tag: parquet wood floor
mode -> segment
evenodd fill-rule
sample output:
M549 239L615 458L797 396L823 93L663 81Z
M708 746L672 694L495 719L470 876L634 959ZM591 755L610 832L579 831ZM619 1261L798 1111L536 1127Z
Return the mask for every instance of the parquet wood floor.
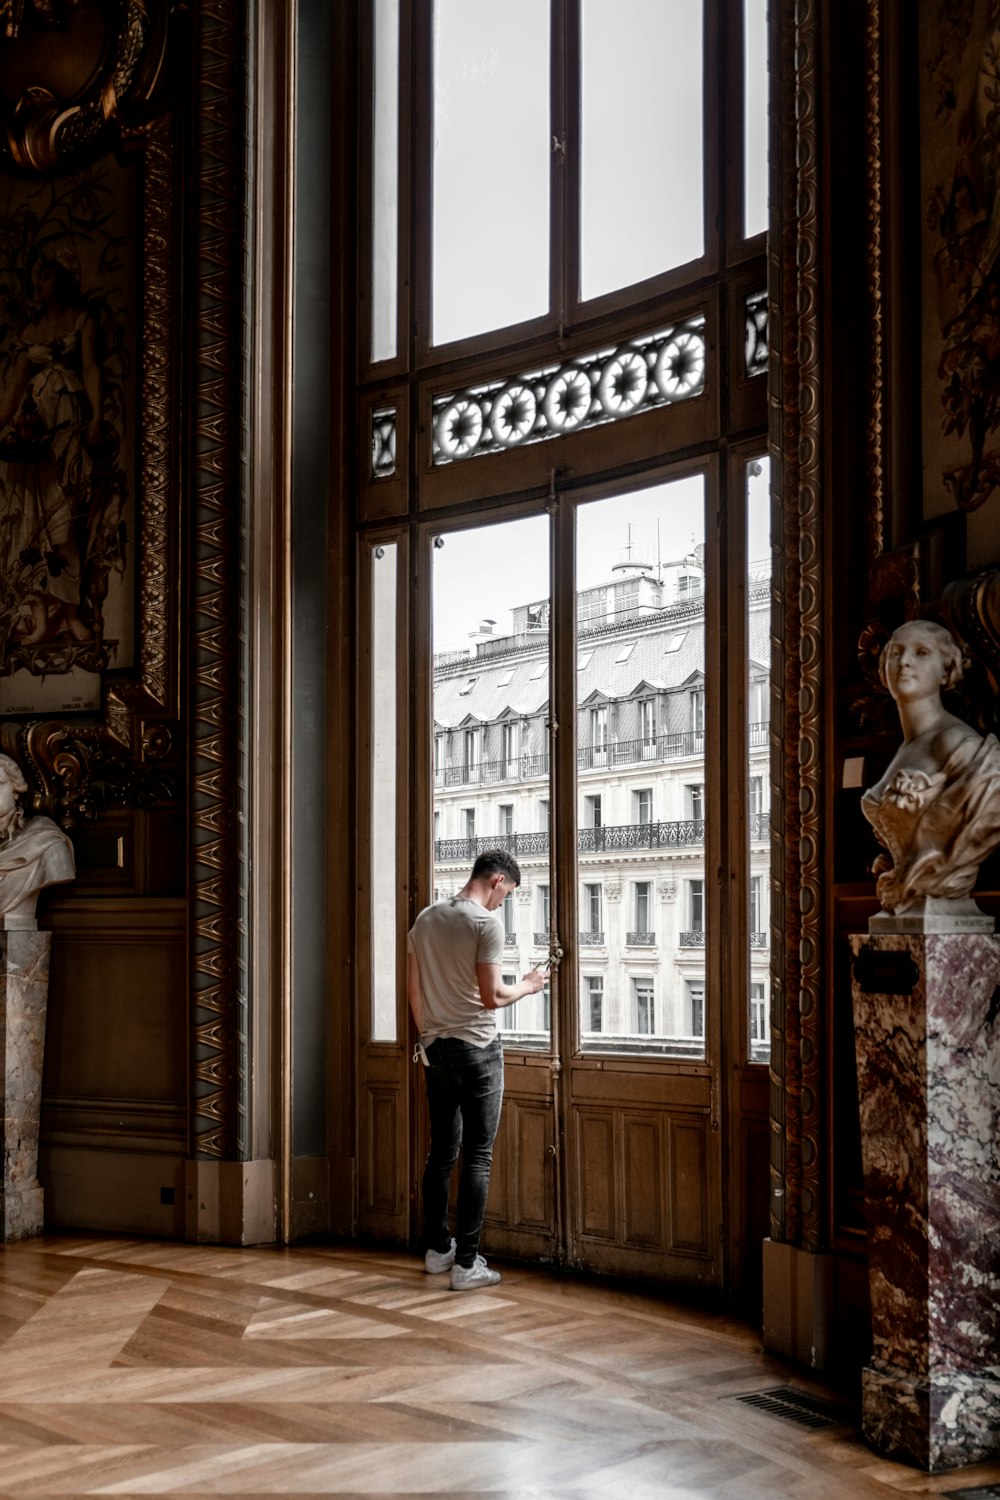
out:
M883 1500L1000 1482L1000 1464L930 1477L875 1457L850 1425L808 1432L732 1400L739 1394L787 1383L826 1396L823 1387L763 1353L757 1335L738 1322L611 1286L596 1286L531 1268L507 1267L499 1287L479 1293L450 1294L446 1277L428 1278L416 1256L343 1247L239 1250L94 1237L48 1236L7 1246L0 1255L0 1495L87 1495L425 1497L509 1500Z

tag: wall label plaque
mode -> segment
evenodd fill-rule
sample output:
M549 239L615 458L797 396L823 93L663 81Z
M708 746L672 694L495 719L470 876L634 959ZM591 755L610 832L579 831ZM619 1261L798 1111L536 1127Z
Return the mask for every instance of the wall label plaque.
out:
M919 980L919 968L909 952L897 950L880 950L867 944L860 948L853 962L854 978L860 989L869 994L911 995Z

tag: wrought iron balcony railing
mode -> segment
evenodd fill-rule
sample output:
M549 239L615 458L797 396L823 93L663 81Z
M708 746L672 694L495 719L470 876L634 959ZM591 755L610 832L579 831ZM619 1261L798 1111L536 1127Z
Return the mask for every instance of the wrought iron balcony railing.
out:
M581 930L579 934L579 942L581 946L592 945L603 945L604 941L604 933L602 929L592 929L588 930Z
M548 946L549 940L549 933L546 931L533 931L533 942L535 946Z
M636 946L655 946L656 939L654 931L640 930L628 931L626 935L626 944Z
M679 933L679 946L684 947L703 947L705 944L705 934L703 930L688 930Z
M619 741L602 746L579 746L577 754L579 770L611 768L705 755L705 734L700 731L665 733L653 736ZM500 784L527 781L547 777L549 770L549 755L543 753L464 765L435 767L434 784L439 788ZM769 721L748 725L748 736L750 748L765 748L769 742Z
M580 853L596 853L635 850L650 850L703 846L705 838L705 819L688 819L678 821L629 824L580 829L578 833L578 849ZM550 849L549 832L483 835L467 838L435 840L434 863L457 861L471 863L483 851L502 848L518 858L545 855ZM759 813L751 816L749 834L752 841L766 840L770 835L770 813Z
M766 931L751 931L750 936L750 947L762 949L769 947L769 933Z

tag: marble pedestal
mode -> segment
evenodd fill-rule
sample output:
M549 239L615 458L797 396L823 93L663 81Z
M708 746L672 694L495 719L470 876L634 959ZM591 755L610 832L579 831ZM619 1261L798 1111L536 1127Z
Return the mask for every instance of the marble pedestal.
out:
M1000 1455L1000 1020L996 995L1000 974L1000 936L969 933L882 933L855 937L853 994L867 1219L874 1348L862 1382L862 1430L875 1449L934 1472Z
M40 1233L43 1227L43 1191L36 1180L51 934L25 928L0 931L0 1024L4 1043L3 1144L3 1181L0 1196L0 1240L7 1242Z

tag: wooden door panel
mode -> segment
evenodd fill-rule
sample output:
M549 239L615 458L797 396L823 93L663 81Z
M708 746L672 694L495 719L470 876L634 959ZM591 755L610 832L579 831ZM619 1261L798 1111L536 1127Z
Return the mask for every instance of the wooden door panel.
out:
M622 1161L620 1171L623 1193L621 1236L626 1245L657 1250L665 1249L665 1225L663 1183L665 1177L662 1146L663 1136L661 1121L654 1115L637 1115L622 1111L621 1117Z
M669 1250L707 1256L709 1252L707 1183L708 1173L708 1131L705 1117L668 1118L667 1125L669 1139L671 1230Z
M512 1220L516 1228L551 1232L553 1228L552 1155L553 1137L553 1121L551 1108L515 1099L511 1101L508 1127L513 1161L512 1186Z
M615 1125L613 1112L588 1110L579 1113L578 1146L575 1176L579 1220L583 1234L613 1241L616 1237L616 1216L614 1199L615 1169Z
M401 1190L400 1164L396 1147L398 1123L398 1093L392 1086L368 1087L365 1092L366 1101L368 1161L365 1213L373 1215L396 1215L401 1207Z
M505 1058L505 1094L500 1126L495 1144L483 1244L490 1253L550 1259L555 1255L557 1242L555 1123L550 1066L547 1058L511 1054Z

